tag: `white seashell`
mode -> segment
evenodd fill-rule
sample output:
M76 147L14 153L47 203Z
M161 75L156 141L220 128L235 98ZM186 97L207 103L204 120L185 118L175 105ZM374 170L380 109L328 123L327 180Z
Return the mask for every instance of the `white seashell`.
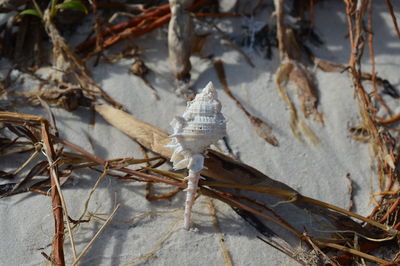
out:
M188 102L187 107L181 118L179 115L175 117L171 124L174 130L171 136L173 138L168 147L175 151L171 159L175 169L181 169L186 167L189 161L181 162L183 160L187 159L192 154L203 153L207 147L216 142L224 136L226 135L226 122L221 110L221 104L217 98L217 93L214 88L212 82L209 82L202 92L196 95L195 100Z
M185 210L185 228L188 229L190 220L191 208L193 204L201 169L204 169L204 154L208 146L215 143L226 135L226 121L221 111L221 104L217 98L217 93L214 88L212 82L209 82L205 88L197 95L193 101L188 102L187 107L182 117L176 116L171 123L174 130L171 143L166 146L174 151L171 160L175 169L181 169L185 168L189 169L189 174L186 180L188 180L187 196Z

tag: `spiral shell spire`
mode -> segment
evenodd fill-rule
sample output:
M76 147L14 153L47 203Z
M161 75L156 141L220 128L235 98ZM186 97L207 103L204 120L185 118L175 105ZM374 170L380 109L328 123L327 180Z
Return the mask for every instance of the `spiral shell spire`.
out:
M185 168L189 169L189 175L184 179L188 180L187 195L185 207L185 216L184 227L189 230L190 224L191 209L193 205L196 192L198 187L198 183L200 176L200 172L204 167L204 155L206 150L210 145L215 143L226 135L226 122L221 110L221 104L217 97L217 93L213 86L212 82L209 82L203 90L195 97L193 101L188 102L186 109L182 116L176 116L171 123L173 130L171 143L166 146L174 151L171 159L174 169L181 169Z

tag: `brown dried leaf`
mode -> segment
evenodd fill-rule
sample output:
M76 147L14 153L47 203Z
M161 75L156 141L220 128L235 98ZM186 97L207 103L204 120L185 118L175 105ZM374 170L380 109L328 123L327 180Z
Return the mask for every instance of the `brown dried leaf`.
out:
M0 112L0 121L10 120L21 121L40 122L45 120L43 117L34 115L27 114L23 114L11 112Z
M294 85L297 89L301 104L302 111L307 119L313 114L315 120L323 124L323 120L322 115L317 109L318 101L316 94L316 90L311 78L311 73L301 64L297 62L291 61L293 67L290 72L289 77L290 82Z

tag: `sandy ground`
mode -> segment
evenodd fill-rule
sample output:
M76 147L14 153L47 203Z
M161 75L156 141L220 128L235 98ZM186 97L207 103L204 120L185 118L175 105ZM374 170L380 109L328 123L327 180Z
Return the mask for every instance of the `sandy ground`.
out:
M345 175L352 177L354 211L367 216L372 209L370 194L377 188L368 144L352 141L348 128L359 124L358 108L348 73L326 73L314 69L319 90L320 108L324 115L325 126L312 121L307 121L322 143L314 146L306 140L302 142L294 139L289 126L289 113L274 84L274 74L279 64L278 54L274 48L272 60L268 60L255 50L246 50L256 67L252 68L245 63L242 56L219 38L217 34L213 34L208 41L202 55L214 54L215 59L223 59L230 88L251 113L258 116L271 124L280 143L280 147L273 147L257 136L245 115L223 91L211 62L196 56L192 56L194 88L201 89L209 81L213 81L223 106L223 112L228 120L227 127L229 144L243 162L311 197L346 208L350 205L349 182ZM180 193L172 199L149 203L144 197L145 185L140 183L122 182L106 176L95 193L89 207L91 212L108 216L117 204L122 204L115 217L82 260L82 265L123 265L127 264L152 265L225 265L214 227L207 207L208 199L203 197L196 201L193 218L195 230L187 232L181 228L184 193ZM168 69L166 31L165 27L134 41L139 47L145 47L142 58L154 72L148 77L159 93L161 100L155 100L149 88L137 77L128 72L133 59L123 59L113 65L103 62L91 70L95 81L100 85L131 114L166 131L171 132L169 124L175 114L181 114L187 102L174 93L174 80ZM50 198L31 194L24 194L0 200L0 265L41 265L45 261L40 252L50 253L53 228ZM89 116L88 111L83 109L71 113L58 109L53 109L61 136L70 141L105 159L143 156L137 144L98 116L94 128L88 128ZM259 233L238 216L229 206L215 201L219 221L225 244L235 265L298 265L295 261L257 239ZM339 1L330 1L315 6L315 29L325 44L320 48L310 45L315 55L323 59L345 64L350 54L343 3ZM400 83L398 68L400 64L400 45L384 3L375 5L375 50L378 74L396 86ZM73 174L73 181L66 184L63 190L71 217L78 217L83 209L83 203L99 174L87 171L78 171ZM270 20L270 5L264 13L251 20L242 18L221 20L218 25L233 36L239 36L243 25ZM104 222L97 221L82 225L74 234L78 252L82 250ZM83 27L78 34L72 36L73 43L77 43L84 38L90 29ZM18 157L11 161L1 161L2 166L12 167L26 158ZM30 113L40 113L39 108L26 107L16 111ZM65 240L65 247L68 263L72 260L69 241ZM35 82L25 78L25 82L14 87L35 86ZM298 104L295 89L288 87L289 95ZM384 99L396 107L399 103L385 94ZM139 258L154 249L158 249L151 258ZM123 43L110 50L110 54L118 51L127 44ZM168 187L157 185L156 192L169 191ZM365 56L365 70L369 71L369 60ZM136 218L139 215L150 211L154 213ZM89 145L88 136L92 137L93 145Z

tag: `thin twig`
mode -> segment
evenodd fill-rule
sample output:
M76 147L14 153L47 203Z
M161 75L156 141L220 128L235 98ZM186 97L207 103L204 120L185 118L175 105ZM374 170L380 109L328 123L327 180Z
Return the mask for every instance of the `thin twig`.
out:
M391 5L391 0L386 0L386 3L388 7L389 12L392 18L393 23L397 34L400 39L400 32L397 21L396 17L394 13L392 3Z
M64 251L63 247L64 243L64 231L63 206L61 198L61 189L59 188L58 177L56 167L57 167L54 163L55 155L52 144L50 142L49 135L47 129L47 123L41 121L42 129L42 136L44 144L45 155L48 160L50 169L51 187L51 194L52 202L53 214L55 221L55 234L53 242L53 246L52 257L56 265L65 265ZM72 237L72 234L69 235Z
M372 82L373 86L373 90L375 98L379 101L389 114L390 115L392 115L392 112L381 96L378 92L377 87L377 77L375 69L375 59L373 43L374 35L372 29L372 22L373 12L372 14L373 9L372 6L373 0L369 0L368 3L368 42L370 58L371 66Z
M83 250L79 255L74 261L71 265L76 266L79 261L86 253L90 248L94 242L102 232L105 228L111 221L112 219L115 215L117 211L120 207L120 204L118 204L113 211L109 217L101 227L95 235Z
M52 183L51 181L52 190L53 192L54 185L56 186L61 202L62 209L64 213L65 217L68 217L68 212L67 208L61 188L58 177L58 171L56 168L56 163L53 159L55 155L52 144L50 143L50 139L48 133L47 124L46 124L42 122L42 131L44 142L44 147L46 152L44 154L49 162L50 172ZM68 219L65 219L66 221L68 231L71 244L72 252L75 260L76 257L76 250L73 236L70 223ZM53 185L53 181L54 179L54 183ZM62 215L61 218L63 218Z
M17 175L19 173L32 161L36 158L39 153L39 149L36 149L34 153L13 173L13 175Z
M350 253L357 256L373 261L379 263L387 263L389 262L384 260L357 250L343 246L338 244L332 243L327 243L315 240L316 243L320 246L330 247L333 248Z
M90 200L93 194L97 188L100 183L107 174L107 168L105 167L102 174L100 176L97 180L95 184L89 193L89 194L86 200L84 205L84 209L80 217L79 217L78 221L82 219L85 215L87 211Z

